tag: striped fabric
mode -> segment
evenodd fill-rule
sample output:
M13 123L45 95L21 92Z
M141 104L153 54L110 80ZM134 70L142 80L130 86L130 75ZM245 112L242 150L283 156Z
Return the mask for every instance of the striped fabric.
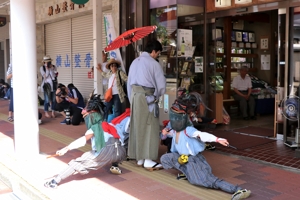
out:
M188 163L181 165L179 164L177 160L180 155L177 153L166 153L168 154L164 154L161 158L161 163L165 169L168 169L175 168L185 174L189 182L194 185L204 186L204 187L216 189L220 189L226 192L230 193L234 193L242 188L236 186L218 178L212 174L212 171L210 166L207 162L205 158L202 154L198 154L195 156L189 156L188 161Z
M121 161L125 160L126 156L126 149L120 144L119 140L111 137L106 143L105 147L101 150L100 154L96 157L94 155L93 151L90 151L85 153L80 157L70 161L69 166L56 177L55 180L58 183L62 180L72 175L76 172L77 172L83 175L89 173L89 170L96 170L108 164L117 163L121 162ZM114 145L117 144L117 146Z

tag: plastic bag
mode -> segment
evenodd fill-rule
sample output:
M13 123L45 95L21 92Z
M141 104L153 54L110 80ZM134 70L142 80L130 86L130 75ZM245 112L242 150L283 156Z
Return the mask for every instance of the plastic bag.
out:
M223 106L223 123L227 125L230 124L230 117L228 113L227 112Z

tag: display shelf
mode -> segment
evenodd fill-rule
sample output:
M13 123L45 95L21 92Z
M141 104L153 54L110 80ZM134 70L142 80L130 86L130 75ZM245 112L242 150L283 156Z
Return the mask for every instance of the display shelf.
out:
M252 58L256 58L259 56L256 54L237 54L231 53L231 57L239 57Z
M216 71L217 72L223 72L225 71L223 70L227 68L217 68Z
M257 68L250 68L249 67L248 72L257 72ZM237 72L238 70L239 69L231 68L231 72Z
M242 54L234 53L230 53L230 57L239 57L252 58L256 58L259 56L256 54ZM224 55L224 53L216 53L216 57L223 57Z

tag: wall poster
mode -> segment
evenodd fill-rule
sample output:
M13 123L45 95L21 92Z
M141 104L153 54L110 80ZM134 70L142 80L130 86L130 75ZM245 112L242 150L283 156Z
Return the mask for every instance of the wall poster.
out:
M193 55L192 38L192 30L188 29L178 29L177 42L177 52L178 56L187 57L192 57Z
M195 73L203 73L203 57L195 57Z

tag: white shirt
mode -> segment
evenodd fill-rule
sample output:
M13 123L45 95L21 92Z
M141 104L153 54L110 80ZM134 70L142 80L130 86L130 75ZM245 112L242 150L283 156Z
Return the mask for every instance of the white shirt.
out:
M115 74L112 74L109 79L108 87L109 89L112 85L113 83L112 91L112 95L118 94L117 83L116 84L117 79L116 81L117 76L116 78Z
M239 75L234 78L232 83L232 87L238 89L236 90L245 91L249 89L247 88L252 88L252 84L251 79L247 74L244 79Z
M52 67L49 69L46 67L41 66L40 68L40 72L43 78L43 80L41 86L42 91L43 91L44 93L43 88L44 83L49 83L51 86L51 91L53 91L53 84L52 80L56 79L55 78L55 73L56 69L55 71L54 67ZM45 67L45 71L44 69Z

